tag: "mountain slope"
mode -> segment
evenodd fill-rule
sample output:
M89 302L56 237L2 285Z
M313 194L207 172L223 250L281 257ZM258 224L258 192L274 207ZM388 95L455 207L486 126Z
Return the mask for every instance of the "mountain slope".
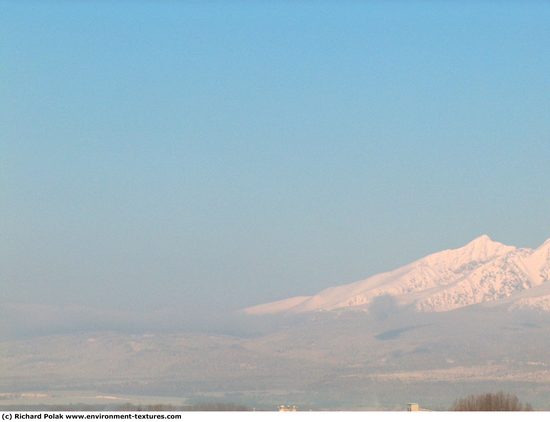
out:
M550 280L550 239L535 250L510 246L491 240L487 235L482 235L461 248L438 252L392 271L375 275L364 280L326 289L313 296L302 296L246 308L244 312L251 315L286 313L298 313L347 309L366 310L375 297L390 295L400 304L412 306L419 311L428 312L438 312L447 311L478 303L497 301L512 298L524 291L532 289L545 283ZM538 300L538 296L526 298L517 296L524 307L534 303L540 310L545 307L546 299Z

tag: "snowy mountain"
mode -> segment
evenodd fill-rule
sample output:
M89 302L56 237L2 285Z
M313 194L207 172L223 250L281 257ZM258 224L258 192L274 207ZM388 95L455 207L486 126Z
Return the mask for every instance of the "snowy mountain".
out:
M438 252L392 271L375 275L360 281L326 289L313 296L302 296L246 308L243 312L252 315L287 313L298 313L347 309L367 310L373 299L380 296L390 295L401 305L409 305L422 312L442 312L480 303L506 304L510 309L532 308L550 311L550 268L550 239L537 249L517 248L491 240L487 235L482 235L461 248Z

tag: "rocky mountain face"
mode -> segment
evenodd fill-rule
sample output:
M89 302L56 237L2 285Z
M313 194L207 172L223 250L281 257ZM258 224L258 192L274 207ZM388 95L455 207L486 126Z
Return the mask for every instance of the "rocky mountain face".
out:
M244 312L251 315L288 313L292 314L299 313L342 310L346 309L367 311L373 299L382 296L391 296L401 305L410 306L420 312L444 312L472 305L485 303L489 306L500 304L513 309L532 308L550 312L550 239L537 249L517 248L494 241L484 234L461 248L438 252L392 271L375 275L360 281L326 289L313 296L302 296L246 308Z

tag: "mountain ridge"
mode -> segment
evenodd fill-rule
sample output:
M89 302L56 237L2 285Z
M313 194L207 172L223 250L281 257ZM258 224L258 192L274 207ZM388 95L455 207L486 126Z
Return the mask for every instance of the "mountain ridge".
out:
M550 295L546 295L548 289L538 289L545 294L533 297L526 301L524 295L518 296L522 292L527 291L543 284L550 280L550 239L535 249L513 247L493 240L487 235L482 235L461 247L433 253L410 263L390 271L376 274L365 279L342 285L327 288L312 296L299 296L245 308L243 312L249 315L282 314L293 314L324 311L349 310L368 311L368 307L376 297L391 295L399 305L409 305L421 312L443 312L480 303L506 301L511 308L521 306L512 300L517 294L522 307L531 307L541 310L550 311Z

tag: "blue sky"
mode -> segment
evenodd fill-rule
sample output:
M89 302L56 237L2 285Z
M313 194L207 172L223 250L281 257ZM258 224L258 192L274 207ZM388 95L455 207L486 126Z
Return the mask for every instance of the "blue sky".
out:
M535 247L550 235L550 4L543 2L287 2L134 2L0 1L0 180L0 265L0 302L78 305L135 310L174 306L208 314L319 290L393 268L434 251L461 245L482 233L508 244Z

